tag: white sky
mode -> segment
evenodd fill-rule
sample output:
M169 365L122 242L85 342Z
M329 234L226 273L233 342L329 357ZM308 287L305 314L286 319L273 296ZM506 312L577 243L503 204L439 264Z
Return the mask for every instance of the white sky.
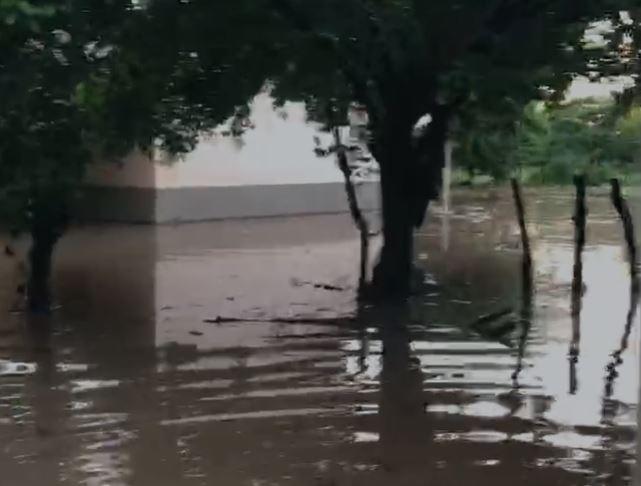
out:
M628 77L624 77L614 80L595 82L591 82L587 77L577 77L570 86L566 95L566 100L570 101L579 99L592 98L606 98L612 96L613 93L620 92L627 87L633 85L634 81Z

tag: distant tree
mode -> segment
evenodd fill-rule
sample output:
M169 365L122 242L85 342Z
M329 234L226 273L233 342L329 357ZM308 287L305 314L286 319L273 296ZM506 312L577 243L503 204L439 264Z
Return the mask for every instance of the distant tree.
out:
M641 134L641 106L634 106L627 112L625 116L617 120L615 127L615 133L617 137L617 143L613 149L613 155L616 159L631 165L641 163L641 138L639 134Z
M491 115L475 114L468 116L464 113L459 116L459 121L451 132L451 136L455 142L453 157L456 167L466 170L470 184L476 175L489 175L496 181L504 181L515 167L513 158L516 125L511 116L507 117L496 117Z
M599 184L607 181L617 170L624 169L639 159L641 144L637 134L641 133L641 125L637 109L633 109L624 114L613 101L599 101L581 100L562 105L533 104L528 106L514 136L512 158L517 165L528 170L530 181L539 182L570 184L574 174L578 172L586 173L589 183Z

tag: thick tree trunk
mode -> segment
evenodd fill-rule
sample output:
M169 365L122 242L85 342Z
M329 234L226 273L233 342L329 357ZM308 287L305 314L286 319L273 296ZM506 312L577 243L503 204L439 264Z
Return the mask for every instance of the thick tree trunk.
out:
M411 289L411 283L413 252L413 239L412 196L408 193L401 164L395 167L391 164L383 164L381 168L381 187L384 242L380 257L373 274L372 287L377 295L392 297L400 297L408 295Z
M442 181L442 171L445 161L445 144L447 140L449 113L449 108L434 106L431 111L432 120L424 133L417 138L412 135L416 121L411 113L389 118L388 123L380 130L381 138L374 142L372 152L380 166L384 246L373 275L372 288L375 295L394 298L407 296L412 291L414 275L418 275L413 265L413 230L423 225L428 203L438 197Z

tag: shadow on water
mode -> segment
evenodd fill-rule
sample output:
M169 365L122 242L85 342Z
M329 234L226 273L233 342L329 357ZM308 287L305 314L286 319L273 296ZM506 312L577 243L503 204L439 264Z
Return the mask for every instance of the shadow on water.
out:
M617 477L628 475L625 451L621 450L618 434L620 429L617 425L617 417L626 411L627 405L613 398L616 380L619 374L617 369L623 364L623 355L629 346L629 341L639 304L639 281L636 276L632 276L630 286L630 303L619 347L611 354L611 360L605 368L606 372L601 411L601 425L606 427L602 436L600 445L604 451L604 458L600 468L602 472L598 477L602 480L613 482Z
M381 353L382 368L380 376L380 401L378 405L379 436L382 466L385 470L396 474L398 480L402 482L404 470L416 475L416 470L425 468L425 458L429 456L429 446L433 433L426 418L423 388L423 375L420 360L412 353L412 338L408 325L411 320L411 310L409 304L399 304L394 306L362 307L359 312L359 321L368 325L376 323L382 346Z
M615 382L618 375L617 368L623 364L623 355L629 346L629 341L639 306L640 292L640 287L641 283L638 277L632 277L630 285L630 302L622 335L619 346L611 355L611 361L607 364L606 369L607 373L605 379L603 415L604 422L611 418L613 412L608 402L612 396L614 391Z
M581 303L583 291L582 270L582 263L579 256L579 260L575 261L572 286L571 299L572 336L568 353L569 371L569 394L576 394L579 385L577 377L577 368L579 360L581 335Z
M512 375L513 385L515 389L519 388L518 378L523 368L523 362L527 346L528 339L532 325L534 292L534 280L532 264L529 256L524 256L521 265L521 303L519 325L519 336L517 346L517 357L515 369Z

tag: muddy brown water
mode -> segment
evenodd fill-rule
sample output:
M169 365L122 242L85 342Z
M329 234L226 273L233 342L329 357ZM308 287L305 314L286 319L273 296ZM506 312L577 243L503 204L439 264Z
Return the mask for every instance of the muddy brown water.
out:
M0 482L3 486L60 485L222 485L226 486L309 485L617 485L632 484L635 472L639 355L639 317L632 313L629 327L630 286L621 227L606 197L590 196L582 305L579 320L571 317L572 241L572 195L566 191L527 191L525 197L535 265L532 296L523 293L518 228L509 192L455 193L452 215L433 213L417 238L416 258L428 271L426 291L403 309L358 309L354 301L358 240L346 216L326 216L204 223L169 227L111 226L77 228L64 239L56 258L55 292L61 308L49 320L4 312L0 325ZM357 316L359 321L297 323L255 322L264 319ZM217 316L248 318L248 322L204 323ZM317 282L347 289L341 292L313 287ZM498 318L474 325L480 316L494 313ZM572 342L579 352L575 361L568 357ZM1 284L5 297L12 282L7 277Z

